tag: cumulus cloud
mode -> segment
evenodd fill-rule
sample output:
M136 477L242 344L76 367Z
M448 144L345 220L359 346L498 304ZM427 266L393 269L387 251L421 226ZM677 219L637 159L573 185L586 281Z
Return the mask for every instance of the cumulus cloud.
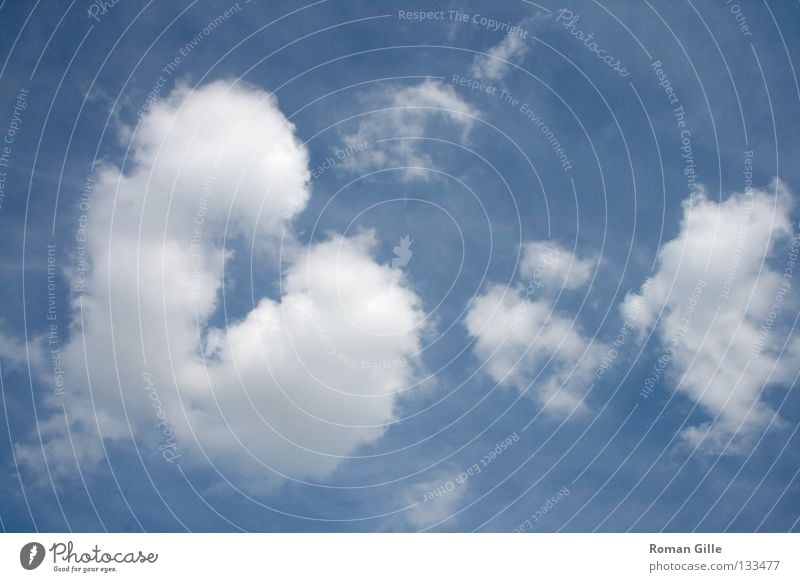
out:
M45 454L55 475L74 474L74 457L87 468L103 460L105 444L134 440L144 455L161 453L167 462L201 463L204 458L236 478L238 484L262 491L276 472L299 478L325 478L362 444L376 441L393 420L394 398L414 374L413 354L418 350L423 316L419 299L396 271L374 260L375 233L366 232L347 238L335 235L304 250L293 241L290 221L308 203L308 155L272 96L257 89L220 81L193 90L180 86L145 114L132 134L132 156L127 173L109 164L98 168L85 226L79 233L77 252L87 256L88 273L76 269L69 272L75 312L71 340L62 349L68 421L64 420L58 396L48 400L58 411L40 425L44 446L30 442L16 443L20 459L39 466ZM232 259L231 240L252 241L272 261L279 239L288 248L279 299L262 298L244 318L222 327L215 324L225 265ZM67 431L78 445L74 454L69 448Z
M435 129L437 138L445 137L448 129L457 131L453 139L465 141L478 111L462 99L452 87L430 78L421 83L401 88L394 88L371 95L365 104L374 109L359 120L356 131L343 135L343 140L348 148L359 148L359 144L367 144L367 149L344 160L343 167L352 172L362 173L390 167L402 167L401 177L405 179L429 179L431 174L423 168L433 167L433 162L429 155L423 152L419 140L406 138L426 137Z
M776 253L779 244L785 243L792 233L789 214L791 197L782 184L776 181L770 192L755 190L735 194L720 202L710 200L705 190L699 189L684 203L680 234L659 249L657 270L638 292L628 294L621 308L627 319L643 332L653 329L664 350L663 357L668 377L679 392L694 401L710 417L706 423L686 429L682 435L689 444L709 453L744 451L757 433L765 428L776 413L763 397L769 386L790 382L797 370L798 342L793 339L782 354L786 333L781 332L781 314L790 301L789 291L793 267L787 271L793 252L796 259L798 238L791 238L788 252Z
M594 262L577 258L559 246L541 242L531 242L526 245L520 274L529 279L527 287L517 284L510 287L494 284L487 291L473 300L465 320L468 333L475 338L474 353L483 361L485 370L495 382L515 388L529 395L546 411L563 416L588 410L584 398L603 353L602 346L586 336L577 322L555 311L551 297L563 286L572 289L587 281ZM581 264L579 275L572 278L570 265ZM567 287L565 279L573 286Z
M180 383L188 388L183 405L189 410L190 422L206 429L198 437L205 449L223 457L244 447L263 463L290 475L324 478L362 444L376 441L394 419L394 396L407 386L413 374L413 356L419 349L419 333L423 315L417 295L402 286L389 266L377 264L369 254L376 243L374 233L365 233L352 239L337 237L312 247L307 255L292 266L287 273L281 303L265 298L240 322L209 334L205 361L187 361Z

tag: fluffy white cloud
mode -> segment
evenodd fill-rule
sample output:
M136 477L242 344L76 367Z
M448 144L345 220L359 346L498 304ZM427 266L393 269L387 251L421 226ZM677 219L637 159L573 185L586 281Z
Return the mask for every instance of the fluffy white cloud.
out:
M291 238L291 219L308 202L308 155L272 96L260 90L218 81L195 90L181 87L150 109L132 134L132 164L128 174L108 165L98 170L85 229L79 233L78 251L86 255L91 266L86 278L77 270L68 275L78 291L72 300L76 313L71 341L61 349L69 425L58 411L40 425L44 446L32 442L16 444L21 459L40 466L44 451L56 476L73 475L75 466L66 433L69 429L80 463L87 467L103 459L104 445L133 438L144 454L160 451L168 462L201 463L204 457L252 490L269 487L272 470L300 478L325 478L360 445L378 439L393 420L394 398L414 374L413 355L418 349L423 316L418 297L405 286L401 274L371 258L376 236L369 231L350 238L337 237L302 250ZM254 243L270 261L281 237L288 257L279 300L261 299L243 319L218 329L211 321L218 308L224 266L232 255L223 245L235 237ZM61 399L51 396L52 405L60 407Z
M525 245L525 255L520 274L530 280L527 287L516 286L493 285L483 294L473 300L465 320L469 334L475 338L474 352L483 361L486 371L495 382L510 386L530 395L547 411L559 415L578 413L587 409L584 397L603 352L602 346L586 337L577 322L557 313L549 297L558 292L569 272L569 265L583 262L564 249L551 245L548 251L546 243L532 242ZM586 282L594 262L586 261L586 273L574 281ZM556 285L544 285L544 280L553 281Z
M470 71L473 76L491 81L499 81L507 75L510 69L510 63L519 64L528 52L530 40L523 39L520 35L507 35L501 42L493 46L484 54L474 56Z
M766 426L775 414L762 396L767 386L789 382L797 370L798 340L790 341L785 352L781 354L786 336L781 330L781 310L790 303L789 287L792 273L784 274L791 252L797 253L798 238L793 238L789 254L775 255L776 245L793 233L789 215L791 197L780 182L773 186L774 193L753 190L733 195L723 202L711 201L705 191L699 190L683 204L683 217L679 234L659 249L657 271L638 293L629 293L622 306L623 315L644 332L653 328L663 347L668 376L678 391L697 403L711 417L707 423L686 429L683 436L690 444L710 453L734 452L746 449L755 434Z
M360 445L378 439L394 419L394 396L409 384L413 371L413 356L419 349L420 327L423 317L418 297L397 279L395 271L374 261L369 254L376 242L372 232L349 239L338 237L312 247L307 255L291 266L284 280L284 294L280 303L264 298L241 322L210 332L205 350L206 361L186 360L179 382L185 395L183 405L189 413L191 424L205 428L197 437L205 449L221 459L244 446L258 460L288 475L323 478Z
M360 144L368 144L367 149L344 160L343 167L353 172L367 172L388 167L405 167L400 175L405 179L429 179L431 174L424 169L433 165L431 158L421 150L419 141L411 138L426 137L435 126L437 137L445 137L444 131L448 128L454 129L458 134L455 139L465 140L478 112L458 95L452 87L435 80L428 79L418 84L397 89L393 88L370 96L367 105L374 109L359 121L356 131L342 136L347 148L358 148Z

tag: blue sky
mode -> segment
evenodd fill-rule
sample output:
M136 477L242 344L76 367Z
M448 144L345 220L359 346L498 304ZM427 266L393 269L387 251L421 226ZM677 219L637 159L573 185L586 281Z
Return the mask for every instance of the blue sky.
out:
M1 4L0 132L5 138L0 215L3 271L0 334L3 421L0 430L0 526L7 531L797 531L800 520L797 302L798 156L797 8L787 3L576 2L570 6L525 2L221 2L149 4L124 0L117 3Z

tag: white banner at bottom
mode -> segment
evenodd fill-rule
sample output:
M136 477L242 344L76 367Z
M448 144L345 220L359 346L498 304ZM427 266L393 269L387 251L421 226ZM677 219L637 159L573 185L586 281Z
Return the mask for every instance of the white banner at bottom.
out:
M800 581L800 534L345 534L196 534L0 534L0 580L62 580L155 581L197 575L202 579L247 580L316 580L358 582L425 580L613 580L618 581L729 580Z

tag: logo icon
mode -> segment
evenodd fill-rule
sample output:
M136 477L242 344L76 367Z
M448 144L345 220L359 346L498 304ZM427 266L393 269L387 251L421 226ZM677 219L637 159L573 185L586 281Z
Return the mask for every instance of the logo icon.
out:
M394 269L401 268L407 266L413 254L410 248L413 242L408 234L400 239L400 245L392 248L396 258L393 258L391 262L391 268Z
M43 545L37 542L29 542L23 546L20 552L20 562L23 568L27 570L33 570L40 566L45 557L45 549Z

